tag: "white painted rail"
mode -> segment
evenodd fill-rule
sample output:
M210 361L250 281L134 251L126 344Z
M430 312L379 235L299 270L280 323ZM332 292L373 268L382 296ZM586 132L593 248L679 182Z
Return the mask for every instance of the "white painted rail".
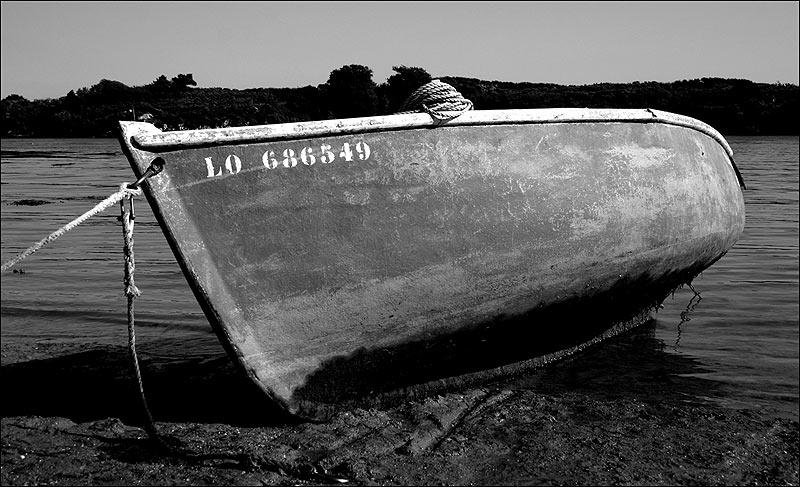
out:
M693 118L662 111L646 109L599 109L556 108L552 109L484 110L468 111L453 119L443 123L434 121L427 113L403 114L357 118L224 128L165 132L135 136L134 141L139 147L151 151L185 148L202 145L216 145L277 140L389 130L427 128L438 126L486 125L526 123L632 122L649 123L662 123L690 128L703 132L715 139L732 155L732 151L723 137L713 127Z

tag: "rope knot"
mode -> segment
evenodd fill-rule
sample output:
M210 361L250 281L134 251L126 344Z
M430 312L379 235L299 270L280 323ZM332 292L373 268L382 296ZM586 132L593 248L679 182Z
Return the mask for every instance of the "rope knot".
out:
M451 85L438 80L433 80L414 91L402 105L398 114L413 113L424 111L437 121L446 121L457 117L465 112L473 109L473 102L463 97L459 91Z
M123 198L130 198L136 196L142 196L142 190L140 187L132 188L129 187L129 183L122 183L119 187L119 192Z
M125 288L124 295L128 297L136 297L141 296L141 292L134 283L125 283L127 284Z

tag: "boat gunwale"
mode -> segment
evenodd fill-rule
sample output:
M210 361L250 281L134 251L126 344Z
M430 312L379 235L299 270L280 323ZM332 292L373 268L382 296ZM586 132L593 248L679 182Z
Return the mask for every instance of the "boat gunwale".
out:
M455 126L511 124L516 123L546 123L659 122L696 129L718 140L730 157L734 153L721 134L708 124L690 117L652 109L601 109L555 108L544 109L478 110L463 112L447 112L455 117L445 121L438 121L425 113L398 114L379 116L234 127L172 131L135 135L133 140L137 147L153 152L208 145L220 145L333 135L342 135L376 131Z
M356 118L284 123L252 126L158 132L135 135L130 142L135 148L154 153L213 146L242 144L362 133L456 126L565 123L659 123L693 129L705 134L719 143L725 151L742 189L747 189L733 157L733 151L723 136L715 129L702 121L686 116L653 109L632 109L549 108L543 109L476 110L464 112L449 112L454 118L442 122L425 113L398 114Z

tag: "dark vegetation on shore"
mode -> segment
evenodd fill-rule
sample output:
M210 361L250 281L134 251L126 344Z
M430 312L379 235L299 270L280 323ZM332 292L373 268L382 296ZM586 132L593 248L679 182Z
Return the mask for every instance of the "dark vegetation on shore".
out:
M165 130L213 128L394 114L412 91L432 78L423 68L400 66L394 68L395 73L380 85L374 82L371 68L359 65L347 65L331 72L328 81L320 85L294 88L254 88L250 89L198 88L192 74L179 74L171 79L161 75L150 84L130 87L121 82L104 79L89 88L81 88L56 99L29 100L13 93L0 101L1 120L0 137L107 137L116 135L117 121L137 119L153 123ZM709 124L725 135L800 135L798 96L800 92L798 85L757 83L740 79L706 78L668 82L601 83L590 85L563 85L539 83L491 81L469 78L444 76L437 78L454 86L479 109L564 108L652 108L694 117Z

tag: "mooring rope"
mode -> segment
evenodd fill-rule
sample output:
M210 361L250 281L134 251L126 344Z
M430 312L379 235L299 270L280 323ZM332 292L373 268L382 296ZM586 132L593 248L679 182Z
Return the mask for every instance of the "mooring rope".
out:
M133 212L133 197L141 195L142 191L137 185L143 178L132 185L128 183L122 183L119 190L102 201L93 208L36 243L0 267L0 272L4 272L22 260L31 255L44 246L57 239L89 218L101 212L119 202L121 209L121 217L123 225L124 255L124 293L127 298L127 316L129 353L133 363L133 370L136 377L141 402L145 415L145 429L153 441L160 446L164 445L158 433L144 394L142 377L135 345L135 331L134 300L141 294L134 281L135 262L133 248L134 243L133 234L135 216ZM130 203L125 205L125 199Z
M136 196L141 195L141 189L135 189L129 188L127 183L123 183L118 191L114 193L102 201L93 208L60 228L25 250L9 261L3 264L0 268L0 272L4 272L16 264L21 261L82 223L89 218L101 212L120 201L127 196Z
M422 111L426 112L437 121L445 121L459 116L463 113L473 109L473 103L467 99L455 88L451 85L438 80L433 80L419 88L411 94L401 107L397 114L414 113Z
M136 378L140 400L145 416L145 429L152 440L160 446L164 446L157 429L148 405L144 391L143 382L136 349L134 301L141 293L135 284L134 277L135 266L133 233L135 216L133 210L133 196L127 196L120 201L121 215L123 226L123 237L124 243L123 252L125 264L124 269L124 293L127 298L127 319L129 355L132 361L133 371ZM124 203L128 200L128 206Z

